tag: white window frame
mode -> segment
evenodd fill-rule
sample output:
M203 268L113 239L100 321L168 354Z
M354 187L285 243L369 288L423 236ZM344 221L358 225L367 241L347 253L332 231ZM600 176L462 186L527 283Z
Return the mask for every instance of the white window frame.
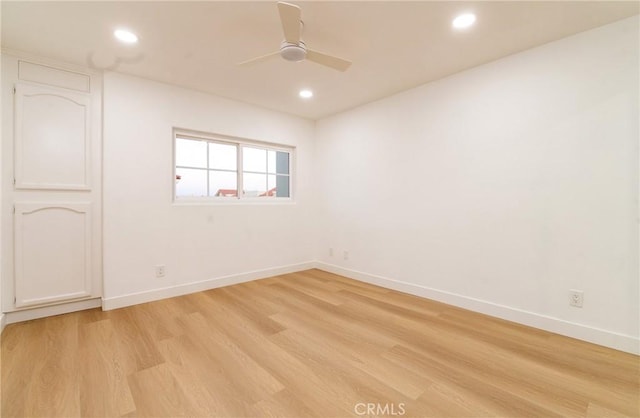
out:
M172 199L173 203L178 205L183 204L283 204L294 203L295 154L296 148L292 146L263 141L234 137L225 135L208 133L180 128L173 128L172 141L173 156L172 161ZM233 145L237 147L237 197L206 196L198 197L176 197L176 145L178 137L187 139L227 145ZM273 151L287 152L289 156L289 197L275 197L243 196L242 190L243 180L243 146L261 148ZM211 169L202 169L207 171Z

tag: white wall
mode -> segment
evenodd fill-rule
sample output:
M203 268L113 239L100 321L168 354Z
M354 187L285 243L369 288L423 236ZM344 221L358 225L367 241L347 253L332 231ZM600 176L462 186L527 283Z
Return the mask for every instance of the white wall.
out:
M321 220L318 254L324 268L615 347L638 352L639 305L638 262L638 18L634 17L514 55L317 122L316 163ZM584 309L568 307L568 289L584 290ZM343 260L343 250L349 250L349 260Z
M314 122L197 92L133 77L111 73L104 76L104 265L105 307L110 308L213 286L217 279L228 276L237 276L230 281L255 277L241 275L248 272L263 271L256 276L275 274L284 267L314 261L315 237L312 224L313 198L312 182ZM183 128L295 146L295 204L213 205L177 205L172 203L173 172L172 163L172 127ZM166 278L156 278L154 265L166 265ZM192 284L209 280L202 287Z

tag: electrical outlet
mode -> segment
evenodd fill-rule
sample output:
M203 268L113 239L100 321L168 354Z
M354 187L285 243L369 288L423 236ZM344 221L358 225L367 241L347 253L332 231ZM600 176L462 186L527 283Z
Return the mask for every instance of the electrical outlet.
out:
M334 253L333 247L332 249L330 246L329 251L329 256L332 257L333 257Z
M165 266L163 265L157 265L155 268L155 273L157 278L165 277Z
M348 260L349 258L349 251L345 250L343 253L343 258L344 260Z
M569 291L569 302L570 306L572 306L582 308L583 304L584 292L580 290L573 290L573 289Z

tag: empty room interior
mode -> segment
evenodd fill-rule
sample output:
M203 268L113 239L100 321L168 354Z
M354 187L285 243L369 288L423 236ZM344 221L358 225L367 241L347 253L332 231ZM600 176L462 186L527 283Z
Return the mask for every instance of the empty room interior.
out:
M119 2L1 1L0 283L1 417L487 417L640 417L639 141L640 131L640 3L636 1L455 2L421 1L233 1Z

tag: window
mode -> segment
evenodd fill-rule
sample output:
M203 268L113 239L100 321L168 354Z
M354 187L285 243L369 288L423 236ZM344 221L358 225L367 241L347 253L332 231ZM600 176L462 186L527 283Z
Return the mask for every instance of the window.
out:
M205 198L211 200L226 200L249 199L264 200L284 198L291 199L291 163L293 148L279 145L264 144L259 142L221 137L211 135L175 132L175 200L199 200Z

